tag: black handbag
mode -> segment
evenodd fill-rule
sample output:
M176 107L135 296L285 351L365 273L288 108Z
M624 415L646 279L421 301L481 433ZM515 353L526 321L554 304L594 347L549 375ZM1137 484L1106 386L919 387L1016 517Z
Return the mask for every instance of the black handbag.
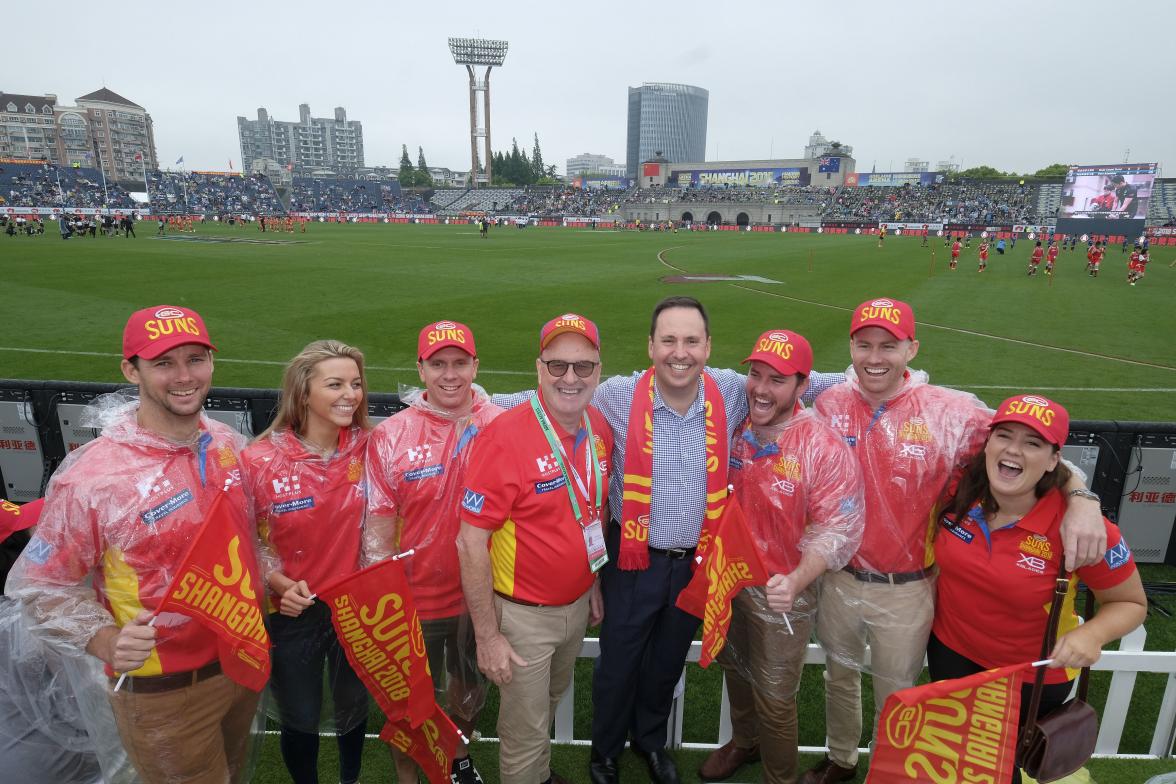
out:
M1090 668L1083 668L1079 677L1077 696L1043 717L1036 718L1042 696L1046 667L1038 667L1028 712L1026 726L1019 742L1016 757L1018 766L1041 784L1056 781L1080 769L1093 756L1098 734L1098 717L1093 707L1086 702ZM1062 605L1069 587L1069 575L1063 569L1056 579L1055 591L1040 658L1047 658L1055 645ZM1088 621L1093 609L1093 594L1088 589L1083 616Z

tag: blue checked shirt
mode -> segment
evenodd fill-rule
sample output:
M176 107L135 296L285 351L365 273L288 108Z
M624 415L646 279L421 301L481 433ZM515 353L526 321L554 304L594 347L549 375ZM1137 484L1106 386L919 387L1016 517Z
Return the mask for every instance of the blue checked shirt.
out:
M696 547L705 512L706 500L706 457L703 380L699 378L699 395L684 416L665 404L656 388L653 404L654 449L651 499L650 546L659 549ZM604 415L614 433L609 499L613 520L621 519L626 442L629 415L640 371L628 376L613 376L602 382L594 394L593 405ZM708 368L724 400L728 443L747 415L746 377L733 370ZM843 373L826 374L813 372L804 399L807 404L825 390L846 380ZM492 396L493 403L507 408L525 402L533 392Z

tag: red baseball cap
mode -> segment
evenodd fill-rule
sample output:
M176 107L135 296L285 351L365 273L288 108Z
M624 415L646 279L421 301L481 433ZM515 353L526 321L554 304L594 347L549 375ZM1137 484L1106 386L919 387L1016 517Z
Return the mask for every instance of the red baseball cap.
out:
M578 334L588 339L596 349L600 349L600 341L598 328L592 321L574 313L568 313L547 322L542 328L540 335L540 352L544 349L551 341L555 337L561 334L570 333Z
M452 346L461 349L472 356L477 357L476 348L472 331L468 326L454 321L440 321L426 325L421 331L418 340L418 359L424 360L443 348Z
M764 332L756 342L754 350L741 364L746 364L753 361L764 362L780 373L786 375L800 374L807 376L811 373L813 364L813 353L810 345L804 337L790 330L777 329Z
M877 298L863 303L855 309L851 325L850 335L865 327L874 326L883 328L900 340L914 339L916 332L915 318L911 306L904 302L887 298Z
M137 311L131 315L124 330L123 341L123 355L126 360L136 356L151 360L178 346L188 344L200 344L214 351L216 347L211 343L203 320L197 312L188 308L166 305L161 305Z
M1068 437L1069 419L1068 411L1059 404L1039 395L1017 395L1004 400L997 409L990 424L990 428L1002 422L1015 422L1030 427L1050 443L1060 447L1064 445Z
M26 529L36 524L44 504L44 499L42 498L22 505L18 505L6 500L0 502L0 542L15 532Z

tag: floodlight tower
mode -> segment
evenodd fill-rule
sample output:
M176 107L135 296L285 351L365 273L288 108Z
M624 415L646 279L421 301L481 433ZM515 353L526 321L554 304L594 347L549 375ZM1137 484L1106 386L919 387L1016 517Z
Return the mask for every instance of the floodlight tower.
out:
M476 189L480 183L490 184L492 180L492 154L491 147L489 78L492 67L502 65L508 50L508 42L504 40L472 39L467 38L448 38L448 44L456 63L465 65L469 74L471 153L471 185ZM483 127L478 126L477 94L480 90L483 94ZM479 138L484 138L484 174L478 173L479 155ZM475 70L475 66L486 66L483 78L478 80Z

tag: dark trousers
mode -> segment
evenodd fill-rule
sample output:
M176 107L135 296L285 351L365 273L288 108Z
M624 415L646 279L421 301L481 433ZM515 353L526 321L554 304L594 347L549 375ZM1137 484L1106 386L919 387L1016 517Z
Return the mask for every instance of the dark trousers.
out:
M615 758L622 752L627 736L637 750L648 752L666 747L666 725L672 706L673 692L684 667L686 657L701 620L676 608L678 594L692 578L692 559L676 559L650 552L650 567L643 571L622 571L617 568L620 524L612 523L608 539L609 563L602 572L602 588L605 613L600 635L600 655L595 663L593 686L592 750L597 756Z
M927 656L930 677L933 681L964 677L990 669L970 660L947 646L932 633L928 642ZM1038 713L1038 717L1044 716L1062 705L1067 699L1072 689L1072 681L1058 684L1044 684ZM1022 685L1018 736L1024 730L1033 689L1033 681L1031 675ZM1022 784L1021 769L1015 767L1013 776L1011 780L1012 784Z
M346 784L357 781L359 776L368 711L368 696L365 686L351 668L338 641L325 604L320 601L307 608L297 619L274 613L269 616L269 628L273 639L271 689L278 704L281 726L281 748L283 759L295 784L317 784L318 732L322 707L325 664L333 703L333 724L337 734L340 762L340 780Z

